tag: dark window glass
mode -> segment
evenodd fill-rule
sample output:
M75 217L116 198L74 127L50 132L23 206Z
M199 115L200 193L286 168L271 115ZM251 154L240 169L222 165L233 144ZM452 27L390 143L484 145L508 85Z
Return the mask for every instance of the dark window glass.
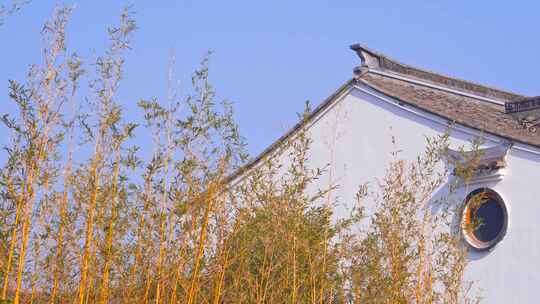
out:
M494 246L504 235L506 231L507 219L507 211L503 200L495 191L485 188L480 188L470 193L465 200L465 206L462 218L462 226L466 241L473 247L480 250L488 249Z
M489 242L497 238L499 234L503 229L505 218L504 212L501 204L494 199L490 198L488 200L482 203L476 211L475 215L479 223L474 231L474 235L479 241L484 242Z

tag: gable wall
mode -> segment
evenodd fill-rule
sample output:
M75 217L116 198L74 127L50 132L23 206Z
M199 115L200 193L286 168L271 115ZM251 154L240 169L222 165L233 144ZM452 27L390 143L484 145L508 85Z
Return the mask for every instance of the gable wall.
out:
M446 132L446 122L434 116L409 108L403 108L391 100L364 87L356 87L338 100L308 126L309 133L313 141L311 148L311 167L322 167L330 163L332 168L321 180L319 187L323 188L331 182L340 186L333 194L341 204L335 209L338 216L347 214L354 203L353 199L359 185L366 182L375 183L375 178L382 178L391 156L391 151L399 150L399 157L410 160L425 150L425 136L431 137ZM473 185L468 189L461 189L456 200L461 201L469 192L479 187L486 186L493 188L504 198L509 212L509 224L506 236L494 249L486 253L471 253L467 275L478 282L486 303L532 303L536 300L535 287L540 285L540 241L540 185L540 153L533 149L529 152L514 145L508 156L507 174L502 181ZM467 145L478 133L458 126L452 131L451 148ZM485 146L492 146L503 140L487 135ZM397 143L392 143L392 136Z

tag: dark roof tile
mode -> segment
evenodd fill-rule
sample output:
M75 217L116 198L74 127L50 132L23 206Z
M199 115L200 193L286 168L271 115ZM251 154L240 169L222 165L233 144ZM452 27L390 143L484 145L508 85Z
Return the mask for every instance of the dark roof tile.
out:
M521 123L511 115L505 114L505 110L504 106L486 102L471 97L467 97L445 91L410 83L406 81L367 72L359 76L357 80L376 90L399 101L430 113L447 119L456 123L515 141L540 147L540 134L533 132L523 127Z

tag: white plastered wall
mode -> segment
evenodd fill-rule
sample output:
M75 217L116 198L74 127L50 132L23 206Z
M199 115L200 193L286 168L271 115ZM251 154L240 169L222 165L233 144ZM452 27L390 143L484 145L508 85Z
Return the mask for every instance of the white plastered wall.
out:
M359 185L367 182L372 183L384 176L386 167L390 160L392 151L399 151L399 158L411 160L424 151L426 142L425 138L439 135L448 130L446 121L411 107L402 105L388 97L362 86L356 86L337 97L331 106L317 116L307 127L308 133L313 140L310 157L310 165L314 167L323 167L330 163L331 168L315 187L324 188L330 183L338 184L339 188L331 194L341 202L336 209L337 216L345 215L351 208ZM540 154L538 149L516 144L510 150L507 160L506 175L503 180L486 184L476 184L467 189L463 189L456 195L464 197L469 192L479 187L490 187L499 193L505 201L509 212L509 223L506 235L502 241L489 252L471 253L467 277L476 281L485 303L537 303L536 287L540 285ZM467 146L472 139L481 135L477 131L459 126L454 126L451 132L451 148ZM505 140L493 136L483 135L486 147L504 143Z

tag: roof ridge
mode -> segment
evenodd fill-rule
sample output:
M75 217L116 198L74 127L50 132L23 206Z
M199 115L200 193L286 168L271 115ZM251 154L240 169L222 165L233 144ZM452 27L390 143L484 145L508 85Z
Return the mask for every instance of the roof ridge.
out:
M376 70L398 74L405 77L429 82L433 84L474 94L487 98L490 98L505 102L523 100L529 97L511 92L487 86L470 81L448 76L407 65L382 54L360 44L354 44L349 47L355 51L362 61L362 68L370 70Z

